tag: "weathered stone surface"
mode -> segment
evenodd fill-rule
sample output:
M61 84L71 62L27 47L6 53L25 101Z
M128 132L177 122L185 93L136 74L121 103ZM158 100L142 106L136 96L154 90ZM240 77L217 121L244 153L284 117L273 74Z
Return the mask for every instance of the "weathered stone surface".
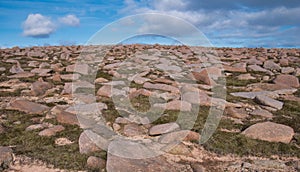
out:
M247 67L249 71L260 72L264 72L270 75L272 75L274 74L270 71L261 67L262 66L254 65L250 65Z
M75 65L70 65L66 67L66 71L69 72L76 72L84 75L88 75L89 71L89 66L86 64L73 64Z
M281 73L284 74L290 74L294 73L295 69L292 67L285 67L281 69Z
M115 121L116 123L121 124L127 124L131 122L127 119L121 117L117 117Z
M273 118L273 114L270 112L266 110L260 109L256 109L250 113L251 115L264 117L265 118Z
M92 156L90 156L87 160L87 167L91 169L98 170L100 170L105 169L106 165L106 161L103 159L98 157Z
M167 133L161 136L159 140L160 143L168 144L171 143L185 141L189 141L198 142L200 139L200 134L192 131L186 130L180 130L182 131L178 131Z
M103 109L107 109L107 105L99 102L99 103L80 104L77 104L73 106L68 107L65 111L73 114L80 115L84 115L82 116L89 115L99 115Z
M37 81L33 83L31 87L32 94L35 96L39 96L44 95L47 90L52 88L53 86L53 85L47 82L41 81Z
M73 144L74 142L69 140L68 138L58 138L56 139L55 140L55 144L59 146L63 146Z
M17 74L15 73L20 73L24 72L24 71L20 65L19 61L16 65L13 65L9 71L11 72L9 73Z
M97 95L105 97L112 97L112 87L109 85L105 85L103 86L97 91Z
M72 74L68 74L60 75L60 78L64 80L78 80L79 79L81 75L76 73Z
M205 169L200 163L194 162L195 163L191 163L191 166L193 170L193 172L205 172L206 170Z
M299 81L300 80L296 77L292 75L286 75L280 74L282 75L278 75L273 82L276 84L280 84L285 85L292 87L298 87L300 86Z
M66 129L61 125L57 125L52 127L51 127L47 129L45 129L40 132L39 133L40 136L44 136L49 137L56 135L56 133L60 132Z
M87 154L99 151L101 151L101 148L95 144L93 140L91 140L87 131L83 131L85 132L82 132L79 138L78 145L79 143L79 150L81 154Z
M285 104L281 102L276 100L264 95L259 95L255 97L255 100L263 105L269 106L275 108L279 110L283 108L283 104Z
M288 59L280 59L279 62L281 66L288 66L289 64L289 63Z
M208 73L211 72L207 70L203 70L199 72L192 72L193 75L195 79L204 83L208 85L216 85L216 83L213 79L213 75L214 77L215 75Z
M76 114L75 114L68 112L67 112L60 108L56 106L57 107L52 108L51 111L53 115L55 115L58 122L63 124L78 125L79 125L79 122L77 117Z
M231 117L240 119L244 119L244 118L248 117L248 115L246 111L244 109L240 108L229 107L225 109L226 114L230 116Z
M53 70L51 69L44 69L36 68L32 70L31 69L31 73L32 73L38 74L38 76L48 76L51 74L47 74Z
M272 60L268 60L264 62L264 66L262 66L266 69L280 71L281 68L280 65L279 65Z
M0 171L1 171L9 167L10 163L12 163L13 159L13 153L12 149L8 147L4 147L0 146Z
M292 139L294 135L294 131L291 127L284 125L271 122L265 122L261 123L258 123L251 126L241 133L243 134L247 137L254 138L252 139L257 139L272 142L278 142L289 143Z
M179 125L176 123L168 123L164 124L156 125L150 128L149 133L151 135L158 135L168 133L173 131L179 129Z
M174 146L171 146L173 147L169 150L166 151L171 154L178 155L191 156L191 152L189 148L185 145L181 143L178 144Z
M143 135L143 131L139 125L135 124L131 123L133 124L128 124L124 126L124 130L123 131L124 135L131 137L136 136Z
M43 129L47 127L47 125L43 124L36 124L28 126L25 130L27 131L38 130L39 130Z
M241 92L229 93L232 95L238 97L253 99L257 96L260 95L264 95L268 96L273 94L272 92L268 91L258 91L256 92Z
M9 109L12 109L22 111L26 113L33 114L42 114L48 111L49 109L49 107L44 105L28 101L29 100L12 100L9 105Z
M225 71L234 72L238 72L242 73L247 72L246 65L246 63L238 63L234 64L230 66L225 65L224 68Z
M193 104L196 104L206 106L210 106L211 104L211 98L204 92L187 92L183 94L182 99L183 100Z
M154 104L153 107L166 109L167 110L172 110L187 111L191 111L192 106L191 105L189 102L177 100L173 100L173 101L163 104Z
M179 89L173 86L164 84L152 84L148 82L146 82L143 86L144 88L149 89L153 89L167 91L177 93L181 92L179 90Z
M152 158L142 159L137 160L135 159L126 158L120 157L110 154L108 154L106 167L108 172L127 171L134 171L139 172L137 171L150 172L156 172L161 171L159 172L176 171L181 171L174 166L174 165L169 163L164 157L160 156Z
M242 74L236 77L240 80L253 80L257 78L254 77L250 75L252 74Z
M14 75L6 76L9 78L29 78L35 76L35 74L34 73L26 72L22 72L18 73Z
M75 93L78 88L90 89L93 90L95 86L92 84L86 81L78 81L76 82L71 82L65 83L64 87L64 91L63 89L62 94L68 94Z

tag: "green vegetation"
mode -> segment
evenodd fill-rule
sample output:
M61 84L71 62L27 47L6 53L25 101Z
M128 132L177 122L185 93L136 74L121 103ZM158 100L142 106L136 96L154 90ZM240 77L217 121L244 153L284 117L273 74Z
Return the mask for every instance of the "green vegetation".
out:
M284 105L283 109L274 113L275 115L276 113L275 119L274 117L273 121L278 123L287 125L293 128L295 131L296 132L300 133L300 102L290 101L284 101ZM298 142L300 146L300 139Z
M287 156L293 156L300 157L300 153L299 149L295 146L290 144L278 143L274 143L247 138L241 134L221 132L222 131L218 131L203 145L206 150L212 151L219 154L225 154L232 153L241 156L254 155L252 156L268 157L272 155Z
M1 114L7 115L7 118L3 125L8 131L0 135L0 145L7 146L14 146L14 153L18 155L24 155L36 159L38 159L53 165L58 168L66 169L79 170L84 170L86 165L87 155L83 155L79 153L79 149L77 141L82 130L78 126L65 125L65 130L52 137L44 137L38 136L38 131L24 131L28 126L32 124L31 118L42 117L39 115L32 115L21 113L23 112L8 110L0 110ZM74 144L62 146L58 146L54 144L56 138L60 138L61 137L65 137L72 141L76 141ZM13 123L18 121L22 122L18 125ZM97 154L99 155L97 156L106 154L102 152ZM54 120L50 121L55 124Z

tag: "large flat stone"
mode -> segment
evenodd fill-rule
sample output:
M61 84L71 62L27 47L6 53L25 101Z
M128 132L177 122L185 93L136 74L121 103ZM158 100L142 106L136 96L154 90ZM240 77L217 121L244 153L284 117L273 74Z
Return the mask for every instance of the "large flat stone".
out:
M252 139L257 139L272 142L276 142L289 143L292 139L294 135L294 131L291 127L284 125L271 122L265 122L261 123L258 123L251 126L241 133L243 134L247 137L254 138Z
M269 106L275 108L279 110L283 108L283 104L285 103L276 100L264 95L257 95L255 98L255 100L263 105Z
M299 81L300 80L296 77L292 75L288 75L280 74L282 75L278 75L273 82L276 84L286 85L292 87L298 87L300 86Z
M49 107L44 105L28 101L29 100L15 100L11 102L10 101L8 109L11 109L20 111L31 114L42 114L48 111L49 109Z

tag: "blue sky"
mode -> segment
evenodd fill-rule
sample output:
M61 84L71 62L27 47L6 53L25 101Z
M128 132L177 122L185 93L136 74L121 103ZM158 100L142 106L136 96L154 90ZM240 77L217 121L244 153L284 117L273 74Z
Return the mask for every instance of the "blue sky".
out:
M26 46L61 45L84 44L98 31L105 26L124 17L144 13L153 13L164 14L180 18L201 30L213 46L240 47L300 47L300 41L299 37L300 33L300 0L186 0L113 0L109 1L99 0L89 0L85 1L69 0L49 0L39 1L33 0L29 1L23 0L1 0L0 3L0 47ZM182 34L186 28L178 23L167 21L159 17L150 20L145 18L146 23L148 27L142 26L136 30L143 29L152 33L153 28L158 33L165 33L170 30ZM176 40L168 39L164 37L155 37L151 34L144 37L140 36L126 39L126 43L176 43ZM161 26L171 25L167 29Z

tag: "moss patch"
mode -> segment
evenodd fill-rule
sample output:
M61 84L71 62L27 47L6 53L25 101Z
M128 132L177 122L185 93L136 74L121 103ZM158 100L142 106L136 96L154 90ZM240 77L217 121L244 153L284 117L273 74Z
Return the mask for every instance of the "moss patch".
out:
M232 153L241 156L254 155L252 156L268 157L275 154L275 155L284 156L293 156L300 157L300 153L299 148L289 144L279 143L274 143L247 138L244 136L240 134L221 132L222 131L218 131L203 145L206 150L212 151L219 154L225 154Z
M0 145L7 146L15 146L14 153L18 155L24 155L35 159L39 159L45 162L52 164L57 168L77 170L84 170L86 165L86 161L88 157L79 153L78 140L79 136L82 131L79 127L75 126L63 126L67 129L52 137L44 137L38 136L38 131L25 131L26 127L32 124L30 119L36 117L40 117L40 115L31 115L22 113L17 111L7 110L1 110L1 113L7 115L7 121L3 125L8 131L0 135ZM58 146L54 144L56 138L60 137L65 137L76 143L64 146ZM19 121L22 123L19 125L12 124L17 121Z
M276 113L275 119L274 117L273 121L278 123L287 125L293 128L295 131L296 132L300 133L300 102L290 101L284 101L284 104L283 109L274 113L275 115Z

